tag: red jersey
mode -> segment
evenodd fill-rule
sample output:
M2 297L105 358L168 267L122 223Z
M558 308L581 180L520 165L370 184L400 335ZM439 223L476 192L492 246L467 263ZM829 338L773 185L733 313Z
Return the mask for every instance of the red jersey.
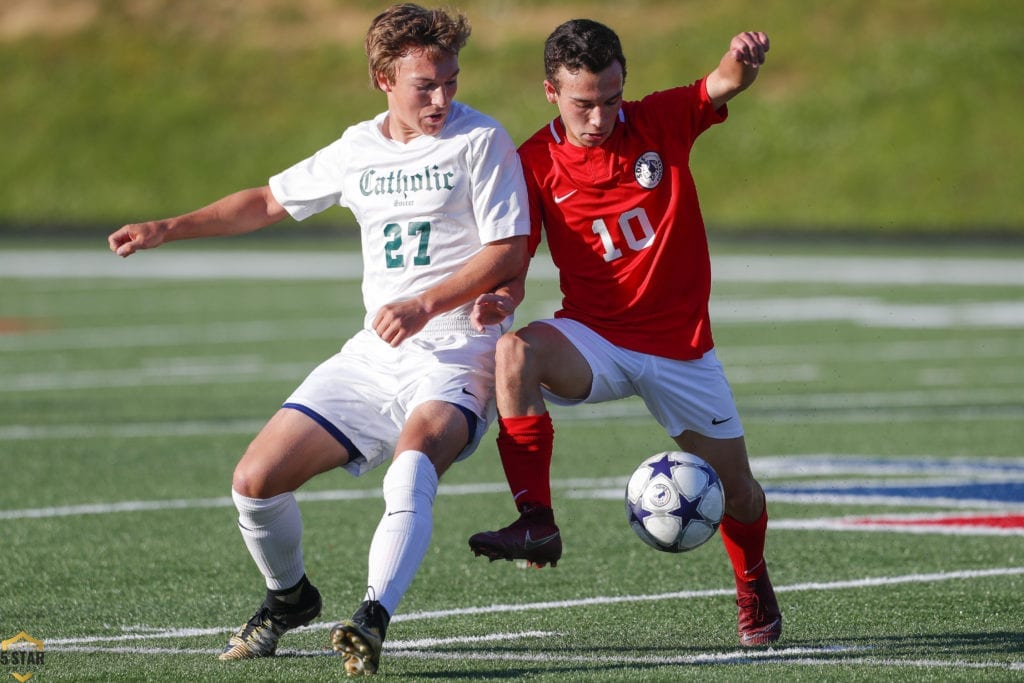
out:
M689 164L690 151L696 138L709 127L726 119L727 108L715 112L702 79L691 85L654 93L636 102L623 102L613 134L597 148L570 145L559 117L519 146L531 209L531 251L535 254L543 227L554 264L559 268L563 307L554 316L578 320L622 348L674 359L697 359L713 347L708 310L711 284L710 260L705 229Z

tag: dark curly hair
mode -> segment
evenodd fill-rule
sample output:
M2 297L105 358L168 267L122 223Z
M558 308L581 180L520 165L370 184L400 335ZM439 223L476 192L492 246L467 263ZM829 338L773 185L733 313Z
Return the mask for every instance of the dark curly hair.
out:
M576 73L583 69L595 74L601 72L617 60L621 66L624 80L626 73L626 60L617 34L610 28L598 22L586 19L575 19L566 22L557 27L546 40L544 56L546 78L557 90L559 86L557 80L557 73L562 66L570 73Z

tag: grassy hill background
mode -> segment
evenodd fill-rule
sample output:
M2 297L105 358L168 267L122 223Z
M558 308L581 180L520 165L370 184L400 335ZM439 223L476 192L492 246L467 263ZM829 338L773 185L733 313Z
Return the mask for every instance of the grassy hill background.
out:
M715 66L735 32L764 29L773 41L768 63L755 86L733 102L729 123L711 130L696 145L694 167L709 228L727 233L774 229L884 235L911 233L1024 236L1024 69L1024 3L1014 0L809 0L629 1L548 3L537 0L466 0L457 4L475 27L462 59L459 99L499 118L518 143L556 114L542 97L542 41L564 19L585 16L606 22L620 32L629 64L627 98L696 79ZM9 235L25 226L64 225L84 230L183 212L241 187L253 186L336 138L346 126L384 109L383 96L369 88L361 42L367 26L385 2L321 0L176 0L6 0L0 6L0 131L0 223ZM336 209L313 221L342 227L352 218Z

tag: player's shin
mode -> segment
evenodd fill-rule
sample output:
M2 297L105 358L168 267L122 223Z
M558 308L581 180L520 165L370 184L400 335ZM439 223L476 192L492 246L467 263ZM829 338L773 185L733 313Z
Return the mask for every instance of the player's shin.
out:
M380 602L390 616L394 614L399 602L413 579L428 549L432 532L433 503L438 484L438 478L434 466L423 452L405 451L397 456L384 478L383 487L386 509L376 530L370 546L368 576L368 594Z
M753 522L745 524L726 514L722 520L720 531L725 548L732 564L737 581L750 581L758 578L765 570L764 552L767 522L767 505L765 505L760 517Z
M499 431L497 443L504 471L517 507L521 512L526 507L551 507L550 470L553 448L554 432L550 414L546 412L541 415L533 416L503 417L499 419Z
M265 578L268 589L285 589L296 585L304 577L304 570L301 543L302 533L301 514L293 494L289 492L265 499L248 498L232 490L232 497L238 512L238 526L251 556Z

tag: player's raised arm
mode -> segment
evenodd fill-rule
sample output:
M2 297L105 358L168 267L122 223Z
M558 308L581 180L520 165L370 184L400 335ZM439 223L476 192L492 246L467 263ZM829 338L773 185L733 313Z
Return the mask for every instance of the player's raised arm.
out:
M765 63L766 55L770 45L768 36L762 32L743 32L734 37L716 69L709 74L706 80L707 92L715 108L720 108L736 95L751 85L757 77L760 67Z
M125 225L108 236L110 250L123 257L128 256L141 249L154 248L167 241L204 237L235 235L253 231L283 219L287 214L271 192L268 185L244 190L228 195L207 206L177 217Z

